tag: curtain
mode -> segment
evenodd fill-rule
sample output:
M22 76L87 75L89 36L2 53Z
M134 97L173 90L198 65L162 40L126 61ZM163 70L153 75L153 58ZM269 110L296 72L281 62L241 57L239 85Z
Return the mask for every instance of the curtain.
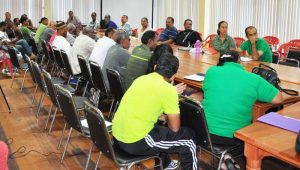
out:
M174 21L174 26L178 29L184 30L184 26L183 26L185 18L186 19L191 19L193 22L193 29L197 31L199 31L199 0L154 0L154 28L161 28L161 27L165 28L165 22L166 18L170 16L174 18L175 22Z
M27 14L28 16L32 21L34 26L36 26L39 24L38 23L43 15L43 4L44 0L0 0L0 4L1 4L0 8L1 14L1 20L4 20L5 18L4 13L6 12L10 12L12 16L12 21L13 19L14 18L20 18L22 14Z
M68 17L68 13L71 9L74 13L74 16L77 16L81 22L81 23L85 24L89 24L91 20L91 13L96 11L97 15L97 22L100 22L100 16L101 10L100 12L101 2L100 0L52 0L52 19L54 20L58 20L67 21Z
M208 36L210 34L216 33L218 26L218 22L224 20L228 22L228 34L234 37L238 36L246 38L245 35L245 28L251 25L256 27L258 32L259 37L268 36L275 36L279 38L281 44L287 42L292 39L300 39L300 14L299 16L300 2L297 0L210 0L205 3L209 3L206 9L206 14L209 15L205 21L205 36Z

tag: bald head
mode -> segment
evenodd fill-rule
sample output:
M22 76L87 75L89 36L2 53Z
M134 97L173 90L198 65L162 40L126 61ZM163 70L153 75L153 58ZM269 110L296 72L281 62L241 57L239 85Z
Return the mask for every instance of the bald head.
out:
M54 29L55 29L56 22L54 21L50 21L48 27Z

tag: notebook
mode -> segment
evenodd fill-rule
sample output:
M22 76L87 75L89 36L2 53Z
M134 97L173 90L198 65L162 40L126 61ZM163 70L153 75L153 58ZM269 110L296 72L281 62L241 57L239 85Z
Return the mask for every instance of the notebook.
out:
M245 62L253 61L253 59L246 57L240 57L240 61Z
M205 76L206 75L201 73L197 73L192 75L186 76L183 78L186 79L195 81L199 81L200 82L204 80Z
M281 115L277 113L273 112L271 112L262 116L257 119L258 121L272 125L280 128L288 130L294 132L298 133L300 129L300 120L295 118L292 118L287 116Z

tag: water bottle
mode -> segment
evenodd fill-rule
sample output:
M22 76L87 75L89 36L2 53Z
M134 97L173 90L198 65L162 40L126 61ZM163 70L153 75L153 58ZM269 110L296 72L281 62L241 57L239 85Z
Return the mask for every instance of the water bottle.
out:
M197 40L195 44L196 54L200 54L201 50L201 44L199 40Z

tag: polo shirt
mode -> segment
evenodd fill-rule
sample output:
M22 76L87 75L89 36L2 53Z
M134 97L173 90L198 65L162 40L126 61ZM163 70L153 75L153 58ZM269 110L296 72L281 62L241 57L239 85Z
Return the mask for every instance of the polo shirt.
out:
M29 41L29 40L31 37L31 30L29 29L25 26L21 26L20 30L22 34L24 39L27 41Z
M203 88L204 95L203 106L208 125L209 133L229 138L233 138L234 132L246 126L250 125L252 118L252 108L256 100L267 102L271 102L278 93L280 91L261 77L253 73L247 72L240 64L232 62L227 62L222 66L214 66L208 69L205 78Z
M272 63L272 52L269 45L264 39L260 38L258 38L257 42L256 40L256 45L257 51L262 51L263 53L261 57L260 56L259 61L268 62ZM246 41L245 42L241 44L240 49L244 51L248 51L246 52L251 55L252 53L252 45L250 41L248 40Z
M128 89L129 87L136 78L143 75L147 73L147 70L150 57L151 59L152 54L149 47L147 45L143 44L142 45L135 47L133 51L132 50L132 54L128 61L127 66L125 77L125 89Z
M44 31L47 27L47 26L42 23L39 25L34 38L36 44L37 43L38 43L41 36Z
M175 87L169 83L158 73L154 72L147 75L142 76L136 79L128 90L127 90L122 99L119 107L113 119L112 124L113 136L118 140L124 143L133 143L142 139L153 129L155 124L162 113L169 114L179 114L179 104L178 95Z
M108 22L108 28L112 28L117 29L117 25L115 24L116 23L110 20Z
M219 35L216 35L213 40L212 44L215 49L222 55L223 54L228 50L231 48L236 48L236 44L235 40L230 36L228 35L227 34L225 39L223 43Z
M120 25L118 29L123 30L128 34L131 35L132 33L132 29L129 23L128 22L123 25Z
M177 37L178 32L176 28L177 27L168 27L162 31L159 38L159 41L165 41L170 39L174 39L173 40Z

